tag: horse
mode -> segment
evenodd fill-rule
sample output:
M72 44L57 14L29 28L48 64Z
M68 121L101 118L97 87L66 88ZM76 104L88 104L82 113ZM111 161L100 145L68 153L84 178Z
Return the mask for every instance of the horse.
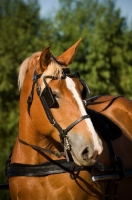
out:
M115 124L119 127L122 132L122 135L117 139L112 142L113 143L113 147L115 152L114 155L117 155L122 159L123 163L124 170L131 170L132 168L132 126L131 128L132 120L132 100L131 100L120 95L116 96L111 95L107 95L103 96L98 95L93 97L92 97L85 100L85 104L88 113L93 111L102 118L105 122L110 119ZM115 200L117 196L118 198L123 200L123 199L127 200L132 198L132 194L131 189L132 191L131 183L132 185L132 179L129 177L132 177L132 173L131 176L128 176L129 178L122 179L117 193L115 196ZM108 147L105 143L106 147L105 150L107 149L107 152L105 151L105 155L104 151L100 158L102 163L107 166L110 166L110 162L106 163L106 154L109 158L108 149ZM105 180L105 176L103 174L103 178L100 180ZM104 120L104 116L107 118ZM117 134L115 130L114 134ZM104 154L104 160L103 158L103 154ZM97 179L99 180L98 177L97 175ZM106 178L107 180L107 176L106 174Z
M132 198L131 192L132 188L130 178L124 178L124 170L132 170L132 161L131 157L132 153L131 141L123 134L112 142L103 137L109 130L101 120L97 120L100 126L93 124L91 114L86 110L84 98L86 100L89 93L85 81L81 79L78 73L71 74L70 70L67 66L71 63L81 40L80 38L76 43L63 53L56 58L52 55L48 46L41 52L35 53L24 61L20 67L19 76L20 100L20 108L19 131L13 150L12 154L8 160L5 173L9 180L9 188L12 200L31 200L42 199L49 200L54 198L56 200L70 200L74 199L79 200L100 200L116 198L117 195L120 200L127 200ZM112 176L115 172L112 182L111 177L104 180L101 178L104 173ZM100 180L95 181L98 177ZM118 190L116 189L119 183ZM124 162L121 161L120 156Z
M131 141L132 139L132 125L131 127L132 121L132 100L131 100L120 95L121 96L104 95L106 96L97 96L87 99L86 105L87 103L87 108L89 108L103 114L113 121L114 123L118 125L123 132L128 136Z
M20 98L19 107L20 113L18 134L13 149L12 154L7 163L6 174L9 179L9 189L12 200L37 200L35 199L44 200L59 199L64 200L69 199L84 200L89 199L89 194L96 196L96 192L99 200L102 198L102 191L96 185L92 183L89 171L84 169L85 167L94 165L103 150L102 141L95 130L90 118L86 111L82 98L85 88L84 82L78 77L78 74L71 74L70 69L67 67L72 61L78 45L82 39L79 39L76 43L59 56L56 58L51 54L49 46L45 48L42 52L37 52L22 62L20 68L18 80L20 92Z

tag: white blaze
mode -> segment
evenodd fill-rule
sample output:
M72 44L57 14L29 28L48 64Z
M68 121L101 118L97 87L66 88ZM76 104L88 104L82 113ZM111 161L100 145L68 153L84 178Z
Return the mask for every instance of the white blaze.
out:
M77 103L80 110L82 116L86 115L87 114L85 109L81 98L80 98L78 93L75 87L75 83L74 82L71 78L67 77L66 80L66 85L67 87L71 92ZM94 128L90 118L86 118L88 119L85 119L86 125L87 123L88 128L90 131L92 135L95 148L98 149L98 153L100 154L102 150L99 144L99 140L96 132Z

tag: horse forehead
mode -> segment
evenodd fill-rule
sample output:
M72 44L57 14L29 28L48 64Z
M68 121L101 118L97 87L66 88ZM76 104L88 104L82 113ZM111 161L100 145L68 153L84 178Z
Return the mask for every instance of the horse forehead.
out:
M77 90L77 83L76 82L78 81L76 81L71 78L67 76L66 79L66 86L71 92L71 93L75 94L78 93Z
M73 79L69 77L67 77L65 83L66 81L66 88L68 88L68 90L72 93L73 97L73 99L74 97L77 102L79 98L80 100L79 94L77 90L77 86L75 82L76 81L71 80Z
M85 115L86 113L85 108L84 110L84 106L82 100L82 99L77 88L78 87L76 83L71 78L67 77L66 80L66 87L71 91L72 95L72 96L75 100L82 115Z

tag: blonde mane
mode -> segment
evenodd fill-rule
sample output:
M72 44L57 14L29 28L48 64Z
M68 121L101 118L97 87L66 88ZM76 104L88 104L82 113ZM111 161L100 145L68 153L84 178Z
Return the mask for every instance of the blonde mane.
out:
M35 67L34 58L35 58L36 63L39 59L41 52L37 52L33 54L29 57L24 60L20 66L19 70L18 81L18 86L20 91L21 89L22 88L25 77L28 71L32 66L34 64Z
M33 55L29 57L24 60L20 66L18 78L18 85L20 91L21 89L22 88L25 77L30 68L33 67L35 68L37 65L40 58L41 52L37 52L33 54L31 54ZM41 88L41 92L45 86L43 82L43 77L47 75L52 76L57 76L59 80L60 79L62 75L62 67L59 65L53 60L48 66L46 70L43 73L41 77L42 83ZM52 80L50 79L46 79L47 83L48 83Z

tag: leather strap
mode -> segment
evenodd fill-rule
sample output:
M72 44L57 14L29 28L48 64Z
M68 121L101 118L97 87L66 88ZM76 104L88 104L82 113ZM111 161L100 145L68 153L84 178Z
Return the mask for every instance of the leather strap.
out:
M74 173L80 171L88 170L91 168L89 167L81 167L74 164L74 171L72 165L74 163L70 162L66 162L68 161L65 159L62 160L52 160L52 162L50 162L39 164L34 165L28 164L13 163L8 165L6 171L6 176L9 178L15 176L22 176L35 177L39 177L54 174L66 173L66 172L70 173Z
M85 106L93 105L100 104L111 101L114 102L117 98L122 97L124 96L120 95L115 97L111 97L110 99L102 101L98 101L96 102L94 101L102 97L101 95L96 95L98 96L94 96L87 99L85 99ZM111 104L110 103L110 105L111 105Z
M23 140L22 140L18 137L19 142L32 148L37 151L41 151L47 153L53 154L59 158L62 156L65 156L65 153L63 152L51 151L53 150L43 148L38 146L34 145L28 143Z
M64 138L67 134L72 128L83 120L87 118L91 118L90 117L87 113L87 115L85 115L81 117L75 121L65 129L63 131L63 136Z

